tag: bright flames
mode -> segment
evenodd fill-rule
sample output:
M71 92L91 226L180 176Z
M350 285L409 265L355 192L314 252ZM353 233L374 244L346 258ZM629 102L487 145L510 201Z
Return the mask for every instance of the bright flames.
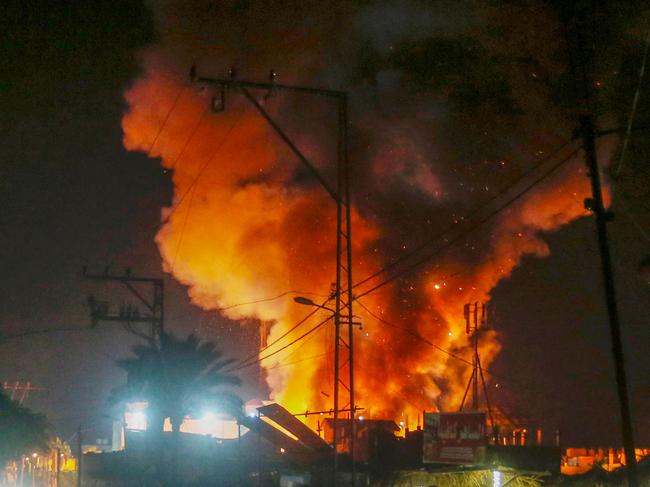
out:
M164 269L188 287L192 302L209 311L244 302L260 301L224 311L231 318L255 317L273 323L268 342L275 340L312 310L293 302L294 293L275 300L264 300L287 292L306 293L316 301L329 294L335 274L335 207L329 196L316 185L298 184L294 179L297 163L263 120L237 96L229 96L227 111L215 115L206 110L210 99L151 60L144 75L125 95L130 109L123 119L124 145L129 150L142 151L161 160L163 167L172 171L175 191L172 207L162 211L163 225L156 238L164 263ZM554 179L483 227L490 236L469 259L455 251L427 265L413 289L405 291L399 280L359 300L365 307L388 323L380 322L358 305L354 308L364 325L356 333L356 369L357 403L365 408L364 417L390 417L414 426L423 409L458 408L471 368L403 330L408 329L440 347L470 359L463 315L464 303L489 301L491 290L512 272L524 254L546 255L549 249L539 235L585 214L582 202L589 192L586 177L575 170L562 172L561 183ZM273 398L293 412L332 408L332 326L330 322L296 344L262 362ZM356 282L385 265L374 250L377 242L391 231L353 211L354 273ZM483 367L487 367L500 349L495 333L488 330L482 338L481 353ZM293 340L327 317L327 311L319 312L264 355ZM409 293L417 298L417 306L407 307L402 297ZM165 120L174 103L173 114Z

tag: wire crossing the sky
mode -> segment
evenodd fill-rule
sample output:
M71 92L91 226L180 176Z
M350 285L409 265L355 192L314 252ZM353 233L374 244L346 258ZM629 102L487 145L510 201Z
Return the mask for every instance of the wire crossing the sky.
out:
M357 299L377 290L398 278L413 271L423 264L432 259L487 222L514 203L553 173L578 153L581 148L577 148L558 162L553 165L542 174L527 185L523 189L494 210L490 211L487 215L480 219L466 230L462 232L431 253L412 263L383 281L364 291L356 296ZM369 280L365 279L353 287ZM438 239L446 234L444 232ZM378 271L377 275L381 274Z
M359 299L377 290L404 275L415 270L441 253L500 213L521 198L577 154L581 150L579 146L550 167L513 196L479 220L474 224L438 248L377 284L356 296L355 300L360 304ZM296 343L323 325L327 319L317 325L305 334L279 349L264 357L259 357L262 352L269 349L278 343L313 316L319 308L317 306L313 311L275 340L264 348L241 361L235 370L256 364ZM573 142L568 140L552 153L526 172L507 187L503 189L485 205L477 209L468 216L468 220L483 211L501 196L509 192L526 177L538 169ZM353 287L357 287L392 268L430 246L434 242L433 238L416 249L394 261L370 276L357 283ZM438 240L458 227L452 226L436 236L434 240ZM330 299L326 299L319 307L325 306ZM290 293L288 292L269 299L274 299ZM452 353L443 349L439 349L445 353ZM438 348L435 344L429 343L431 345ZM457 359L464 360L456 355Z
M468 220L474 217L492 203L511 190L516 185L532 174L546 163L552 159L573 142L573 140L568 140L562 144L541 160L529 169L525 171L502 189L495 194L494 196L477 207L467 215L460 217L461 220ZM442 231L430 239L424 242L414 249L397 258L379 270L354 284L353 288L358 287L380 275L390 270L411 257L427 248L434 242L444 237L444 235L456 228L456 224L451 224Z

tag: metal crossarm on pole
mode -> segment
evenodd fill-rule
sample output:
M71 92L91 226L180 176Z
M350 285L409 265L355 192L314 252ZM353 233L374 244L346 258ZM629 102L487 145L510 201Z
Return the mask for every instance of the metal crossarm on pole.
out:
M151 325L149 336L129 327L130 332L145 339L160 343L161 336L164 332L164 280L159 278L132 276L128 270L124 275L110 274L107 271L101 274L90 274L84 266L83 271L83 277L91 280L119 282L147 308L149 314L141 315L135 307L128 306L116 314L109 314L108 303L98 302L92 296L88 298L93 322L103 321L108 322L118 322L127 325L131 323L147 323ZM151 284L151 300L147 299L133 284Z

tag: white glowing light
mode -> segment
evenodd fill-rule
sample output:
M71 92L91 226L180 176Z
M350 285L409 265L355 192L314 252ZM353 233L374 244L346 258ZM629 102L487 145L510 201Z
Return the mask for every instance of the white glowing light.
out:
M438 290L442 287L440 285L436 283L436 285L435 283L433 287L435 288L434 289Z
M493 482L492 483L492 487L501 487L502 485L502 475L500 471L496 470L492 472L492 478Z
M359 418L357 418L361 421L364 421L365 417L364 419L364 416L359 416Z
M285 449L284 448L280 448L280 452L283 453L285 453Z
M205 412L204 411L202 418L205 421L211 421L211 422L216 420L216 416L213 412L209 411Z
M448 332L448 336L452 337L450 336L452 336L452 332Z
M147 421L146 414L142 411L132 411L127 419L127 427L131 429L142 430L146 430Z

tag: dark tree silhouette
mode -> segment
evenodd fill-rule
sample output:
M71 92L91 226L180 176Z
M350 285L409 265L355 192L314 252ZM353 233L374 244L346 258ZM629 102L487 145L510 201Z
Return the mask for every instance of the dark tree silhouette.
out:
M30 454L34 451L47 451L50 437L50 426L45 417L36 413L14 401L0 390L0 468L4 467L10 460L17 460L26 454Z
M147 412L148 430L155 434L161 432L165 419L169 418L174 432L178 433L185 417L199 417L205 410L224 412L238 418L242 409L242 401L238 396L223 390L223 386L235 386L240 384L240 378L223 371L235 360L225 358L214 342L202 341L192 334L183 340L170 333L163 333L159 347L153 343L140 344L131 348L134 356L117 361L118 366L127 372L128 379L126 384L113 390L111 400L114 404L135 401L143 401L148 403Z

